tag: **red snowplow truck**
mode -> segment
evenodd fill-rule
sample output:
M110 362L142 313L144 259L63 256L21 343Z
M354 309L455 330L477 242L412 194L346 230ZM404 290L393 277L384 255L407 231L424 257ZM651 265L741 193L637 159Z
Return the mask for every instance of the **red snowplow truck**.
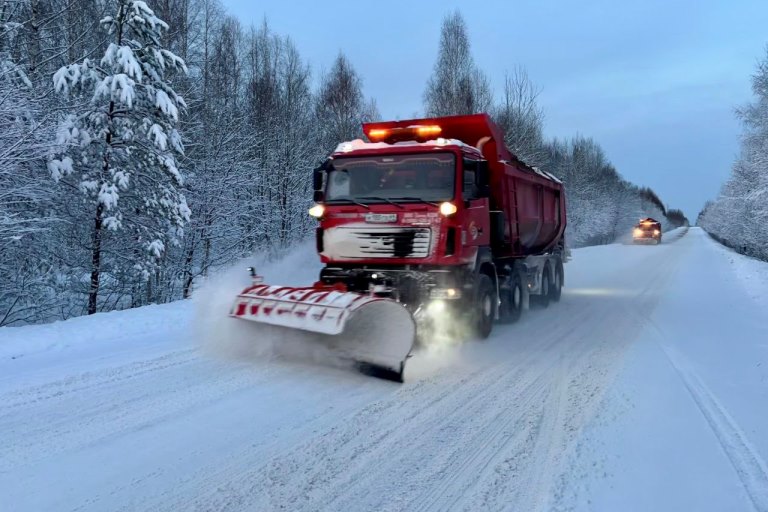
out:
M524 164L504 145L502 133L486 114L363 124L368 141L343 142L313 174L315 204L308 213L318 219L317 250L324 266L315 285L304 288L274 287L257 282L238 296L231 314L238 318L321 333L320 340L352 360L388 370L401 382L405 363L417 341L428 344L433 333L448 331L469 337L488 337L496 320L509 323L516 321L530 300L544 307L559 299L564 281L566 206L563 184L551 174Z

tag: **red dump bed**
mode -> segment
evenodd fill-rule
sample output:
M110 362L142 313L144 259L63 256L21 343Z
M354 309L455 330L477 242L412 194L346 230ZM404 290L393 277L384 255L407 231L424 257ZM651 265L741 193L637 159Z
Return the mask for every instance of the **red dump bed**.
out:
M498 188L507 188L504 192L498 194L495 199L506 213L509 229L505 234L514 242L511 247L515 254L533 254L544 252L554 246L562 237L565 226L565 204L561 184L552 182L550 178L542 178L521 170L513 164L504 166L503 172L499 178L502 183Z

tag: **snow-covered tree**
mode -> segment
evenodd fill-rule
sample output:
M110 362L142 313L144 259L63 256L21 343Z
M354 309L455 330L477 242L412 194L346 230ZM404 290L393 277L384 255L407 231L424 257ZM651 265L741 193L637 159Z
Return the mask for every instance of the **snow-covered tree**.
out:
M665 230L672 226L667 220L664 205L651 189L638 187L624 180L611 163L598 143L592 139L580 136L567 141L555 139L545 145L546 152L543 167L563 180L566 187L568 206L568 224L566 235L569 245L575 247L608 243L628 237L634 224L641 218L652 217L660 221Z
M537 101L540 90L534 85L523 68L517 67L512 73L505 76L504 89L500 100L493 109L493 117L495 122L503 130L506 145L514 154L527 163L534 166L541 165L546 157L545 142L543 131L544 114Z
M328 152L332 151L339 142L362 137L361 123L372 120L368 118L371 114L370 109L370 103L366 104L362 89L362 81L350 62L343 53L339 53L329 73L322 77L321 84L317 99L316 108L317 125L322 132L320 144L323 149Z
M184 180L177 166L177 157L183 154L182 139L176 128L180 111L185 107L184 100L174 91L167 74L187 71L182 59L161 46L161 37L168 27L142 0L117 0L115 13L101 20L101 26L108 32L110 41L101 60L86 59L63 67L53 76L55 90L82 100L82 107L66 116L60 123L56 141L62 148L48 164L52 178L78 190L85 198L84 206L90 214L90 281L87 313L97 312L104 244L111 232L127 241L119 258L145 280L149 279L170 244L176 243L191 213L180 190Z
M40 242L47 238L56 219L47 209L51 199L50 183L38 169L45 162L41 157L48 149L47 135L51 124L49 115L44 112L42 103L36 98L35 89L26 70L28 66L14 60L13 54L23 38L25 24L11 14L21 11L3 2L0 6L0 256L0 326L18 324L36 320L41 312L52 306L51 299L56 296L47 289L49 264L46 257L46 245Z
M488 79L484 73L478 69L471 54L471 47L464 18L458 10L443 19L437 61L424 93L424 108L426 115L430 117L488 112L492 106L493 96Z
M768 47L765 56L758 64L756 72L752 78L752 87L755 100L737 111L744 128L740 155L733 166L730 178L723 186L717 199L709 204L699 217L698 223L719 240L743 253L768 260L768 176Z
M233 248L241 243L243 235L239 221L243 211L248 209L247 203L238 199L257 180L250 153L262 136L257 130L247 124L244 69L245 63L245 37L238 21L232 17L225 16L217 4L210 0L204 0L200 14L200 45L197 49L197 69L193 68L194 84L190 97L189 116L184 128L188 148L185 161L189 169L187 184L189 205L193 213L191 222L185 230L183 249L175 263L183 275L182 296L190 296L195 278L207 275L210 268L224 265L246 254Z
M309 234L313 224L306 214L306 209L311 203L311 170L325 154L319 143L320 130L314 124L315 97L312 93L310 68L303 60L291 39L274 34L265 22L259 29L253 29L247 39L245 74L246 78L245 108L249 129L259 134L259 139L249 151L252 178L248 187L239 191L238 200L243 206L239 220L242 228L241 250L251 252L255 250L280 251Z

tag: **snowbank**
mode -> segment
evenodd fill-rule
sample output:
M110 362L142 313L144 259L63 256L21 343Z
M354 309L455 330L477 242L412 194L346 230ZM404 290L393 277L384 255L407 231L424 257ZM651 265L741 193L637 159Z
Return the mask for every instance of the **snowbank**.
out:
M78 317L46 324L18 327L0 327L0 359L14 359L28 354L52 350L62 350L68 347L106 343L129 343L132 339L145 338L147 333L167 331L169 326L176 326L181 329L188 328L191 318L193 323L193 338L220 340L224 333L234 330L234 340L239 339L237 325L232 328L227 315L235 295L251 282L246 268L257 263L260 272L269 280L279 284L293 285L310 284L316 280L320 266L313 244L306 243L298 246L279 261L268 263L262 255L248 258L211 276L195 293L192 301L178 301L172 303Z
M761 304L764 309L768 312L768 263L751 257L740 254L734 250L719 243L713 237L714 245L718 251L725 256L738 279L738 281L750 298Z
M187 323L191 312L191 304L185 301L181 301L168 304L147 306L131 310L116 311L72 318L47 324L18 327L0 327L0 359L13 359L26 354L51 350L62 350L69 347L119 341L129 342L132 338L144 337L147 333L167 330L169 325L183 325Z

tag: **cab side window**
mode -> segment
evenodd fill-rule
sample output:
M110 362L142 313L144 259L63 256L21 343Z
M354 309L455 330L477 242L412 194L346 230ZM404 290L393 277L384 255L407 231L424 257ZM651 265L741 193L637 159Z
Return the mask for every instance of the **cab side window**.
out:
M478 198L478 191L476 177L476 172L478 164L477 160L465 159L463 161L463 185L462 189L463 199L466 201Z

